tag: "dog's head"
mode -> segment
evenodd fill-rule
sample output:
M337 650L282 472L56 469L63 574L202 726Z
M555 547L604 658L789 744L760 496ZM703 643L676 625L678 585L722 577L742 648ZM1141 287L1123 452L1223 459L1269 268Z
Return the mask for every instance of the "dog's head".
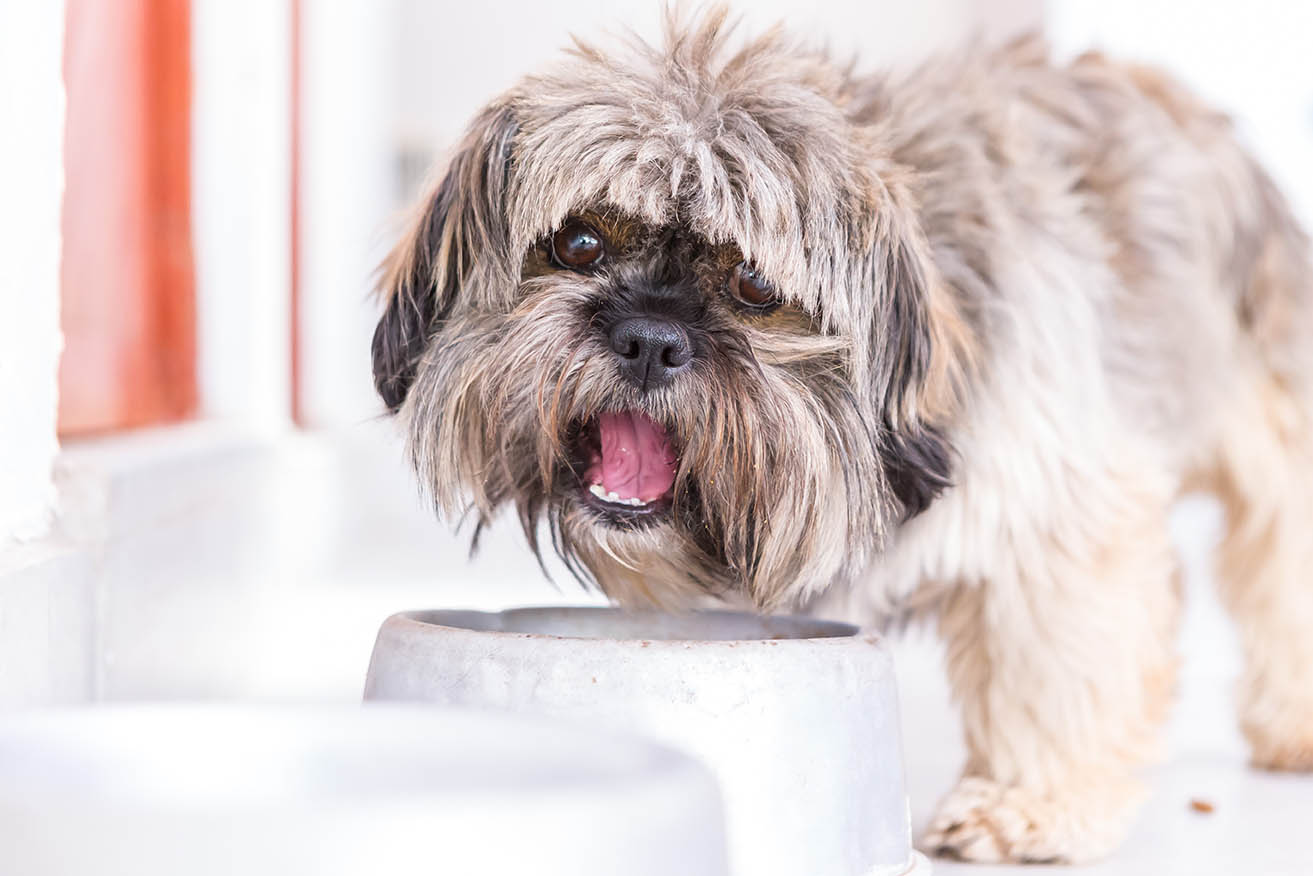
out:
M526 79L479 115L384 270L386 309L373 340L375 381L386 405L402 417L419 477L447 514L472 507L483 523L503 504L514 503L534 549L544 517L556 548L576 572L619 599L670 604L704 592L743 592L765 607L779 607L859 571L894 523L921 510L947 481L950 453L935 426L934 407L949 392L941 298L905 176L853 114L857 100L843 71L773 33L729 53L722 15L713 14L694 27L671 26L663 50L632 43L617 57L581 44L554 72Z

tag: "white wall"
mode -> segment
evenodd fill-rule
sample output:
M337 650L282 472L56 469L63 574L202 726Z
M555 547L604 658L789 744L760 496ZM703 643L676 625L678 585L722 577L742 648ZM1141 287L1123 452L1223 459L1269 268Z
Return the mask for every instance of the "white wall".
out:
M63 185L62 155L64 103L62 76L63 2L0 4L0 159L0 552L9 539L32 537L45 529L53 502L52 466L56 451L56 378L60 346L59 305L60 208Z
M398 133L412 143L444 148L455 139L478 108L521 76L556 57L569 44L571 33L591 39L631 27L650 40L659 33L660 0L584 0L556 8L526 1L481 4L434 3L429 0L401 0L398 58L400 62ZM814 0L803 5L793 0L757 0L732 4L732 9L743 16L745 32L755 32L783 21L793 32L831 47L838 56L857 55L862 70L914 62L935 49L952 47L973 33L996 38L1038 26L1041 0L845 0Z
M304 0L302 34L302 178L300 251L303 265L301 290L302 410L307 425L358 424L381 410L373 390L369 349L376 309L370 294L374 272L387 250L387 231L393 208L395 146L391 135L397 63L391 34L400 25L393 0ZM454 9L461 5L441 3L433 8Z
M1234 117L1240 132L1289 195L1309 227L1313 225L1313 56L1313 3L1308 0L1195 0L1191 3L1149 2L1142 0L1047 0L1046 14L1056 47L1070 54L1095 46L1115 55L1159 65L1179 77L1203 96Z
M291 25L289 0L192 0L193 98L192 144L193 212L198 324L198 374L201 416L241 421L256 428L277 429L290 423L291 81Z

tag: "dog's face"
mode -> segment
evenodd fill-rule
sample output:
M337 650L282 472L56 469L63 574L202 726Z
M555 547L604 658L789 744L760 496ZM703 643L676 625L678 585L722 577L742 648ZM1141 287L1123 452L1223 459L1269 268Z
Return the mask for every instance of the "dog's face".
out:
M947 380L937 360L936 282L904 182L850 115L846 80L822 59L770 37L727 56L720 21L714 16L693 33L671 32L665 51L631 45L624 61L585 47L550 75L530 78L482 112L385 269L386 310L373 339L376 386L389 407L403 417L416 470L442 510L453 515L471 506L483 523L503 504L514 503L533 548L545 517L555 547L576 572L618 599L672 604L706 592L742 591L766 607L779 607L860 570L894 523L920 510L946 481L949 454L928 413Z

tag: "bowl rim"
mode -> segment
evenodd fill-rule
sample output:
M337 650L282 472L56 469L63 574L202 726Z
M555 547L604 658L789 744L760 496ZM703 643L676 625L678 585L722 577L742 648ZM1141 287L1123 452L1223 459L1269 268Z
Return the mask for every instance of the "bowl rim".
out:
M840 621L795 614L779 615L764 615L729 609L713 609L684 612L665 612L655 609L628 610L612 606L594 605L526 605L497 610L427 608L396 612L385 620L383 627L402 625L420 629L433 628L450 630L460 633L504 639L540 641L584 641L631 647L687 650L692 648L753 646L786 647L831 647L852 645L883 646L883 638L876 630ZM513 613L539 611L632 614L745 616L804 622L815 627L827 627L837 631L831 635L795 636L748 638L687 639L651 637L604 637L497 629L483 629L426 619L435 615L501 617Z

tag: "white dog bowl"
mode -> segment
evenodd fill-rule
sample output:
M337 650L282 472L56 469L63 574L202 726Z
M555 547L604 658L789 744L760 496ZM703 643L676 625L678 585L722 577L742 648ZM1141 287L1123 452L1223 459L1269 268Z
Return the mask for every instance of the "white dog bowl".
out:
M715 773L725 796L732 872L745 876L869 876L928 872L928 863L912 851L900 740L896 689L891 661L879 638L848 625L794 617L767 618L731 612L668 615L601 608L539 608L503 612L423 611L393 615L380 630L366 684L365 698L489 706L575 718L601 727L637 730L696 755Z
M686 756L636 740L524 716L398 706L299 709L147 706L101 707L0 718L0 873L27 876L148 876L434 874L613 876L617 874L725 876L725 851L719 799L713 780Z

